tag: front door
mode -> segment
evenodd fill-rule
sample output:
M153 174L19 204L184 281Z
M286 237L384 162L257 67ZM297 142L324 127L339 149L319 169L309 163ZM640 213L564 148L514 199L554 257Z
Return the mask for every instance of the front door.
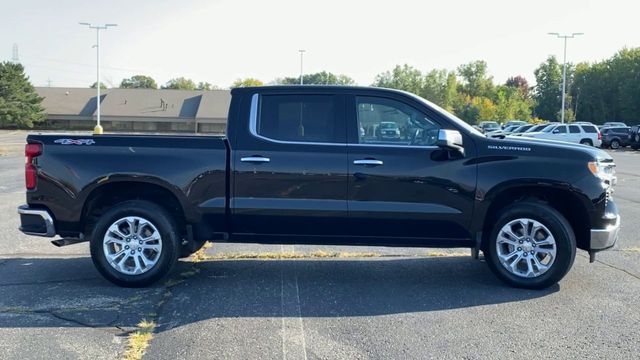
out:
M347 211L347 180L346 129L344 118L344 95L267 93L253 96L248 130L240 132L233 153L233 172L231 206L232 232L238 234L308 235L338 235L346 233ZM286 242L285 237L273 241Z
M389 242L418 243L428 240L441 242L443 246L454 245L455 240L465 241L471 238L467 230L470 223L473 206L476 177L476 165L465 165L465 158L450 158L446 152L435 145L439 129L443 127L444 121L428 115L415 104L405 102L401 99L367 96L355 96L349 99L347 120L350 127L348 164L349 168L349 226L352 235L381 238L388 238Z

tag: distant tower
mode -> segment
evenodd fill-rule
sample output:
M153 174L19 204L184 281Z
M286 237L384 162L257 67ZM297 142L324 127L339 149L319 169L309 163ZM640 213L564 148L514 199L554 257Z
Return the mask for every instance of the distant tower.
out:
M17 63L19 63L19 55L18 44L16 43L13 44L12 53L12 62Z

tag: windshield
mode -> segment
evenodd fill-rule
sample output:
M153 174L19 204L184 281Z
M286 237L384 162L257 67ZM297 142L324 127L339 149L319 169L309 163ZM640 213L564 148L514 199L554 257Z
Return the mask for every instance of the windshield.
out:
M416 99L424 103L430 107L438 111L449 120L458 126L469 132L479 136L485 136L481 132L466 122L437 105L425 99L414 94L409 93L407 92L403 92L409 95Z
M495 123L486 123L482 124L482 127L486 129L495 129L499 128L499 126L498 124L494 122Z
M380 128L383 129L394 129L398 128L397 124L392 122L384 122L380 123Z

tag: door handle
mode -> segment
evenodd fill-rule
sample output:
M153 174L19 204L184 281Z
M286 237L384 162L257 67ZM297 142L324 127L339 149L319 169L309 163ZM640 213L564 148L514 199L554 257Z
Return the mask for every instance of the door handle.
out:
M354 160L353 163L355 165L376 166L383 165L383 161L374 159L363 159L359 160Z
M241 160L243 162L262 163L265 163L270 162L270 159L265 157L259 156L250 156L248 157L242 157Z

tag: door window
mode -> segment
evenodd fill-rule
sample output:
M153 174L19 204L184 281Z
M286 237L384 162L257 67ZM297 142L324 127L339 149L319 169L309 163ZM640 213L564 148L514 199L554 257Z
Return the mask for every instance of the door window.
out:
M336 113L335 96L331 95L265 95L261 97L260 113L256 126L257 134L270 139L282 141L314 143L344 143L346 139L345 128L337 124Z
M397 145L404 146L435 146L440 126L416 109L404 103L392 99L373 97L357 96L356 100L358 135L358 143L363 144Z
M578 133L580 133L580 130L578 126L576 125L572 125L570 126L569 127L569 132L573 134Z
M566 126L563 125L561 126L556 127L553 131L554 134L563 134L567 133L567 131Z

